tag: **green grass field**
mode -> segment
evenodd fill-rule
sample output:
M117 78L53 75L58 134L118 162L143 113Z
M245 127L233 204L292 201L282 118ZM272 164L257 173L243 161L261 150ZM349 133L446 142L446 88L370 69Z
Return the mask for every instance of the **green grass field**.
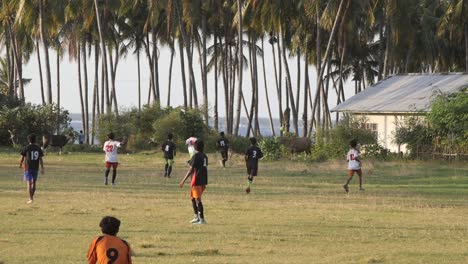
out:
M238 155L227 168L222 170L214 153L209 155L209 185L203 198L208 225L192 226L189 222L193 215L189 194L189 183L182 190L177 186L187 169L184 165L187 155L180 153L172 179L162 178L163 161L160 154L121 155L117 186L103 186L103 154L73 154L63 155L51 154L45 157L46 175L40 175L34 205L29 205L21 170L18 166L19 154L0 154L0 263L85 263L87 250L92 239L100 234L98 223L104 215L114 215L122 221L120 236L129 242L134 252L133 263L423 263L468 263L468 166L462 163L418 162L364 162L365 192L358 192L357 178L352 182L349 196L344 193L342 186L346 178L346 162L305 163L288 161L262 162L252 193L248 195L244 192L246 181L244 165Z

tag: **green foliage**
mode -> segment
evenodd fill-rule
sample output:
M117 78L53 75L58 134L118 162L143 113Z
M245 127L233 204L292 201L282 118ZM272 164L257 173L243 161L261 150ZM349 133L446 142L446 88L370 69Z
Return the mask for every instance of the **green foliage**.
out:
M42 105L25 104L22 102L17 100L1 98L5 103L0 109L0 145L7 145L26 144L26 138L28 134L35 133L40 140L42 134L46 132L53 134L59 126L61 133L66 133L71 120L68 111L63 109L58 109L56 105L40 106Z
M231 150L235 153L244 154L246 150L250 145L250 143L249 138L245 137L237 137L235 138L229 139L230 141Z
M266 160L279 160L283 155L284 151L282 151L283 147L281 143L280 142L280 138L278 137L266 137L259 141L259 146L262 151L264 156L263 158Z
M181 108L170 108L160 109L158 105L146 106L140 111L135 108L126 111L122 111L120 115L110 114L105 114L98 117L98 131L97 136L100 142L105 142L107 139L107 134L112 131L120 141L125 137L128 137L127 150L132 151L158 149L161 144L166 140L168 132L174 134L174 141L179 151L185 149L185 139L189 137L193 134L198 138L204 138L210 134L209 129L205 125L200 111L196 110L188 110L186 111Z
M430 123L433 128L438 135L445 138L450 137L456 141L455 144L467 143L468 139L468 91L467 91L448 96L439 96L432 105L431 111L427 116Z
M417 153L422 151L421 147L430 149L433 141L434 136L434 132L432 128L427 124L427 120L423 117L408 117L397 128L394 135L394 142L399 145L405 144L411 155L417 155Z
M349 149L349 142L354 139L357 140L360 145L373 145L378 144L375 135L370 131L361 127L365 120L346 117L339 122L335 127L328 131L320 129L313 135L312 159L320 161L330 159L340 159L344 157Z

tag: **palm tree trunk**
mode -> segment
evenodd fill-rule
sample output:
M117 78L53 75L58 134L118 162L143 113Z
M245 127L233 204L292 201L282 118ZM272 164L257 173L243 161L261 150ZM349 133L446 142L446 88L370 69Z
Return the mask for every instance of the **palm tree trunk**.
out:
M138 96L138 110L141 111L141 75L140 58L140 49L138 49L137 52L137 74ZM172 65L172 60L171 62L171 67ZM171 69L172 71L172 68Z
M151 55L149 45L150 47L149 34L150 33L146 33L146 42L144 42L145 50L147 58L149 68L150 72L150 86L148 100L148 104L150 104L150 97L152 90L150 89L153 89L154 92L155 82L155 75L152 61L152 57ZM153 93L154 98L155 97L155 93Z
M465 72L468 73L468 24L465 24L464 29L465 27L464 31L465 47Z
M84 98L85 118L83 121L83 129L85 137L85 143L89 145L89 116L88 87L88 76L87 61L86 40L87 39L83 38L82 43L82 47L83 67L84 91Z
M36 53L37 55L38 64L39 76L41 93L42 105L46 105L45 98L44 90L43 79L42 69L41 60L39 48L39 44L37 39L35 42Z
M310 88L309 77L308 53L308 49L305 49L304 60L304 81L303 110L302 123L303 121L303 137L306 137L308 134L308 92ZM307 39L306 42L307 44Z
M96 124L96 114L99 114L99 77L98 73L99 65L99 49L98 45L95 45L95 58L94 62L95 68L94 85L93 100L92 119L91 140L91 145L94 145L94 141Z
M270 126L272 133L273 136L277 136L275 134L274 124L272 116L270 104L269 99L267 83L266 71L265 62L264 56L262 56L263 75L265 94L267 104L268 114L269 114ZM262 37L262 48L263 52L265 51L264 46L264 40Z
M207 17L206 12L202 10L202 43L203 48L202 61L202 75L203 97L203 105L204 103L203 110L206 127L207 126L209 125L208 101L208 94L207 73L207 48L206 44L207 38Z
M296 114L298 117L299 109L300 94L301 82L301 53L300 49L297 49L297 78L296 97L296 107L295 112L296 110Z
M277 90L278 104L279 115L280 123L281 128L283 124L283 118L282 99L281 82L282 81L278 80L278 74L277 67L275 50L274 41L274 36L271 36L270 38L270 42L272 49L272 55L274 68L276 87ZM282 135L282 129L280 129L280 135Z
M8 71L7 73L8 77L8 96L13 98L14 94L14 87L13 83L14 83L13 79L14 71L14 59L12 59L11 39L11 37L8 29L10 25L6 25L4 30L6 50L6 59Z
M293 92L290 72L289 67L287 60L286 53L286 48L284 42L284 38L280 32L281 36L282 51L283 63L284 63L287 80L287 87L289 95L289 99L293 116L294 127L295 133L297 136L299 134L298 125L298 115L294 97Z
M47 37L45 36L43 18L43 7L44 3L43 0L39 0L39 27L41 40L43 44L44 55L46 71L46 77L47 99L47 104L51 105L52 103L52 94L51 77L50 70L49 53L48 51L49 47Z
M156 35L156 30L153 30L152 36L153 48L153 62L154 76L155 80L154 82L155 86L153 87L154 91L154 96L156 101L159 106L160 104L160 95L159 76L159 60Z
M391 30L389 18L386 19L385 34L386 41L385 50L384 60L383 71L383 78L385 78L388 76L389 70L390 57L391 47Z
M95 11L96 13L96 17L100 42L102 58L103 74L102 79L103 77L103 91L105 91L105 101L106 109L107 113L110 113L111 109L110 108L109 96L108 81L107 58L107 54L104 42L104 38L102 29L101 22L100 14L98 6L98 0L94 0ZM104 106L104 102L100 102L103 104Z
M250 135L250 131L252 127L252 123L254 115L255 107L255 99L256 101L255 94L255 76L253 70L253 54L252 39L251 34L248 34L249 54L249 65L251 77L251 103L250 112L247 112L247 108L246 111L248 115L248 125L246 135L247 139ZM254 135L255 137L255 133L253 133Z
M59 120L60 114L61 99L60 101L61 94L61 90L60 73L60 56L61 52L59 47L57 50L56 66L57 70L56 82L57 80L57 88L56 92L57 100L56 98L57 106L57 118ZM60 122L57 119L57 135L58 134L60 133Z
M181 71L182 77L182 81L183 87L182 85L183 90L184 102L184 109L188 110L187 109L188 105L187 98L187 88L186 81L185 68L184 55L183 46L183 42L179 39L178 41L179 47Z
M219 131L219 125L218 106L218 39L215 33L214 36L214 62L215 60L214 67L214 80L215 84L214 88L215 92L214 105L214 127L215 131Z
M242 0L237 0L238 10L238 66L238 93L236 113L236 120L234 130L234 136L238 136L240 122L241 108L241 100L243 95L242 88L243 66L243 40L242 9Z
M78 83L79 93L80 99L81 113L83 128L85 128L85 124L86 120L85 115L85 110L84 106L83 93L81 75L81 51L80 46L81 46L79 41L77 41L77 67L78 73L77 71L78 77Z
M171 92L172 74L173 63L175 51L174 46L174 41L172 38L172 42L170 47L171 49L171 56L169 68L168 86L167 107L168 106L169 108L170 104Z

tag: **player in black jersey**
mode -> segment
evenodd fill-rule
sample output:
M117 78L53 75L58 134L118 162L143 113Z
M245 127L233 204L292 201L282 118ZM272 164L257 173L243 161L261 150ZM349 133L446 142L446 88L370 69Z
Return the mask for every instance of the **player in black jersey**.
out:
M251 189L251 185L253 184L253 179L256 175L257 177L258 167L258 160L262 158L263 154L260 148L256 145L257 141L256 138L252 137L250 138L251 146L246 150L245 154L245 158L247 170L248 178L248 185L246 189L246 193L250 193Z
M176 155L176 146L173 141L173 134L169 133L166 141L162 146L162 150L164 154L164 157L166 161L165 166L165 170L164 177L166 177L170 178L172 170L172 167L174 163L174 158Z
M38 176L39 164L41 168L41 173L44 174L44 166L42 157L44 156L42 149L36 144L36 136L37 135L33 134L28 135L28 140L29 144L24 148L22 149L21 154L21 158L19 166L20 168L24 166L24 179L27 183L27 188L29 195L29 199L28 204L33 203L36 187L36 183Z
M224 168L226 163L226 162L228 159L229 141L225 136L224 132L220 132L220 138L217 140L216 144L217 148L221 155L222 159L222 164Z

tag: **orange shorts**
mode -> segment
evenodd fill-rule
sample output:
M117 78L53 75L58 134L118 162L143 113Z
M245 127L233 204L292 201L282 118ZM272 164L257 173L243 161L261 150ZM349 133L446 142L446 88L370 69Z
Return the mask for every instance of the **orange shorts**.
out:
M360 176L362 176L362 170L360 169L356 170L348 170L348 176L351 177L353 176L355 172Z
M204 191L206 187L206 185L202 185L200 186L193 186L191 187L191 191L190 195L191 199L199 199L201 198Z

